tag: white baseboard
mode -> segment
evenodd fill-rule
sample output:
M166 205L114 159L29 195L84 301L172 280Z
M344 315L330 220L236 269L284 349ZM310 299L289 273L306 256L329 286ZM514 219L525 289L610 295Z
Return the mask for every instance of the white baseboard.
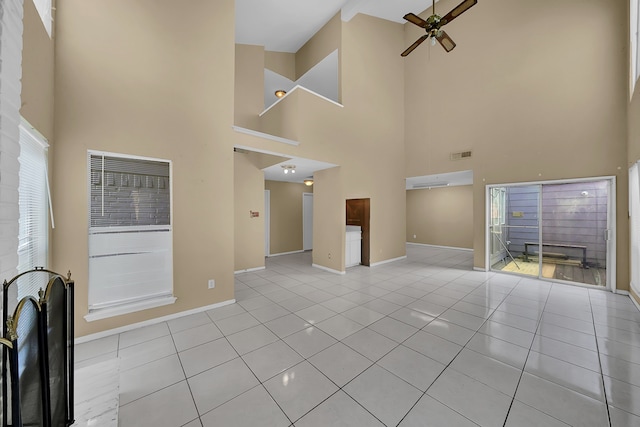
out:
M623 295L630 296L630 295L629 291L625 290L616 289L613 293Z
M266 257L275 257L284 255L288 255L293 254L306 252L303 250L297 250L295 251L286 252L274 254L270 254Z
M422 246L435 248L448 249L467 251L473 252L473 249L468 248L464 248L447 246L436 245L419 243L410 242L406 242L406 244L411 245Z
M176 313L147 320L100 332L79 337L74 339L74 344L79 344L101 338L125 332L142 327L151 325L193 314L225 306L236 302L235 298L226 301Z
M346 271L340 271L336 270L320 265L316 264L312 264L312 268L313 267L326 271L336 274L343 275L347 274L346 273Z
M261 266L261 267L250 268L241 270L234 271L234 274L238 274L250 272L265 270L266 267L265 266Z
M638 310L640 311L640 303L631 295L629 295L629 297L634 305L635 305Z
M475 271L487 272L490 270L486 270L488 269L482 267L478 267L474 266L473 269Z
M393 262L403 260L407 258L406 254L405 256L397 257L398 258L389 259L370 264L370 267L374 267Z

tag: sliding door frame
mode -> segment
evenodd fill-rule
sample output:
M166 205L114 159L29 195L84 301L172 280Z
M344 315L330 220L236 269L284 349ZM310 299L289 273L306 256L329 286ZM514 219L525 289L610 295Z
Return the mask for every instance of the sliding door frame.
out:
M497 187L508 187L527 186L551 184L563 184L600 181L607 181L609 184L608 205L607 210L607 258L606 262L607 276L607 283L605 289L617 293L616 272L616 240L617 236L616 213L616 176L603 176L599 177L594 177L573 179L551 180L496 184L489 184L485 186L485 219L484 223L485 243L485 271L491 271L490 237L491 205L491 189ZM540 273L537 278L540 280L549 281L598 289L603 287L554 279L549 279L543 278ZM541 241L542 229L541 205L542 191L539 192L539 212L538 216L539 234L539 241ZM542 263L542 257L539 257L539 263ZM502 274L509 274L507 271Z

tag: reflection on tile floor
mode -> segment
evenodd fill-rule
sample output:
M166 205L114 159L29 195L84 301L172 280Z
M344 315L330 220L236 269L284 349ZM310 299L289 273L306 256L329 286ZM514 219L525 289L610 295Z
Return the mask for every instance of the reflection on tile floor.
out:
M472 269L472 252L423 246L407 245L407 259L371 268L355 266L342 276L312 268L310 252L269 258L266 270L236 275L235 288L236 304L77 345L77 370L119 358L119 426L209 427L214 426L479 426L640 426L640 313L628 297L603 291Z

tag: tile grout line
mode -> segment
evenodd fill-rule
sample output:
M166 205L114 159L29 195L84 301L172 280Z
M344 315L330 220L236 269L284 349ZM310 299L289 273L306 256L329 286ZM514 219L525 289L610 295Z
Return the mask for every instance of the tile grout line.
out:
M589 303L591 310L591 314L597 355L598 355L598 361L600 369L600 379L603 391L604 400L609 426L610 427L612 426L611 421L611 416L609 408L609 399L607 395L607 392L604 379L604 372L602 363L602 359L599 346L598 337L597 331L595 325L595 317L593 313L593 305L591 299L591 294L587 293L589 297Z
M503 425L505 427L511 410L514 402L516 399L515 397L517 393L521 381L525 371L526 365L528 361L535 339L544 315L544 310L550 297L553 284L551 284L548 291L547 295L545 299L545 303L541 311L537 321L536 329L533 335L533 339L530 345L528 350L527 355L523 364L518 381L514 390L511 402L508 409ZM520 286L520 281L517 285Z
M168 322L167 323L167 327L173 343L176 354L185 378L184 380L187 386L192 401L195 409L196 409L197 419L200 423L202 427L202 422L200 419L200 414L193 395L193 392L189 383L187 375L181 358L180 357L179 352L176 345L174 337ZM213 322L206 313L204 314ZM188 422L187 424L195 420L195 419Z
M422 330L430 323L434 320L439 318L445 312L449 310L455 310L453 306L468 296L473 294L477 289L487 282L488 279L483 282L478 284L473 283L474 288L467 292L462 297L458 298L454 304L449 306L443 306L445 309L440 315L433 317L433 320L419 328L410 335L400 342L393 339L394 344L393 348L383 355L376 360L378 361L371 361L372 363L369 367L357 375L350 380L341 387L338 386L338 389L301 416L296 420L296 422L315 410L319 406L321 405L341 390L352 400L360 407L361 407L368 413L375 418L378 419L378 418L361 405L362 404L354 399L352 396L345 392L344 392L343 388L361 375L371 366L376 365L385 371L389 372L393 375L397 376L387 369L377 364L380 360L387 356L388 354L396 349L401 345L404 345L405 342ZM369 302L378 300L385 301L382 296L376 296L371 294L366 291L372 287L379 287L388 291L385 295L398 294L407 296L413 299L413 301L407 304L403 305L398 304L400 308L396 311L400 310L401 308L405 308L409 309L408 305L409 305L418 300L422 300L426 297L439 289L446 287L448 284L456 282L458 278L450 280L437 288L432 290L419 298L399 292L397 292L401 290L414 285L417 283L425 283L421 281L425 278L430 277L429 275L423 277L423 279L419 279L411 282L403 283L402 286L391 291L387 288L378 286L380 282L373 283L369 283L368 278L369 276L362 275L355 278L354 282L360 283L364 286L356 289L351 288L351 293L358 292L373 297L373 299ZM356 353L362 355L360 352L352 348L343 342L343 340L356 333L365 329L367 329L373 324L384 319L385 317L389 317L388 318L412 327L416 327L413 325L411 325L401 320L393 318L389 315L394 313L393 312L388 314L381 313L377 311L367 307L366 308L382 315L382 317L374 322L364 325L361 324L362 328L347 337L345 337L341 340L336 340L336 342L308 357L304 357L290 346L287 342L284 342L288 348L291 348L293 352L302 356L302 360L292 366L295 366L305 361L307 362L316 369L333 384L338 385L329 378L327 376L324 372L311 363L310 359L319 353L339 343L345 345ZM400 420L400 422L406 418L420 400L427 392L430 388L442 374L452 363L459 355L461 351L468 347L467 346L472 338L478 334L478 330L489 320L491 320L491 316L496 312L499 306L498 307L491 309L491 306L486 308L491 310L491 314L485 318L480 326L480 328L476 328L470 339L467 341L440 373L427 389L413 405L409 410ZM235 349L230 343L225 334L221 334L225 338L227 342L234 350L237 356L238 357L242 358L245 365L253 374L256 378L259 384L263 386L272 400L276 403L276 405L283 413L290 423L291 421L290 417L284 412L280 406L271 395L264 385L264 384L279 374L275 374L274 376L267 379L264 382L257 378L256 374L251 369L244 360L242 356ZM338 286L341 284L337 282L324 281L327 282L321 284L315 282L319 282L324 279L320 278L314 281L308 282L300 282L300 285L306 285L311 286L315 289L311 292L321 291L328 292L324 289L327 287ZM540 317L538 317L534 334L534 340L537 335L541 329L542 321L545 311L546 307L551 303L552 299L552 293L554 285L552 284L548 292ZM515 396L520 383L522 378L525 371L526 364L531 353L533 345L533 340L527 354L524 365L520 373L520 378L518 379L518 383L512 397L510 405L505 418L505 425L510 411L512 406L515 400ZM285 308L288 314L271 319L266 322L263 322L258 319L248 310L243 308L247 314L249 313L251 317L256 319L259 323L259 324L266 328L270 331L273 332L265 323L278 319L289 314L293 314L293 315L307 323L306 320L295 314L296 313ZM269 304L274 304L283 308L277 301L271 300L268 296L270 292L263 294L257 290L260 286L256 287L255 289L248 285L245 285L249 288L254 289L257 294L254 296L262 296L269 300ZM504 297L501 302L501 305L506 298L510 296L519 289L524 289L524 286L517 284L511 288L508 293L504 294L501 293ZM280 286L281 289L287 291L292 292L296 295L293 297L301 297L307 299L314 304L311 305L322 305L322 303L305 297L304 295L297 294L289 289ZM601 372L601 380L605 379L604 378L604 374L602 370L602 364L603 362L601 357L600 352L598 347L596 347L598 353L600 365ZM253 387L244 392L237 395L226 401L222 405L218 405L216 408L225 404L239 396L253 389ZM590 297L590 302L592 313L592 323L594 323L593 302ZM273 277L269 275L269 278L264 278L274 284L277 284ZM407 275L413 275L417 268L406 272ZM605 404L607 407L607 411L609 411L606 395L606 389L604 390L605 396ZM282 273L282 276L298 274L293 272ZM182 360L179 359L184 374L186 378L186 373L182 364ZM285 337L277 336L278 341L284 341ZM365 303L357 303L356 307L363 307ZM472 315L476 314L468 313L466 311L458 310L465 314ZM338 298L342 295L336 295L332 294L332 298ZM262 346L251 351L256 351L266 346ZM397 377L401 380L408 384L407 381L402 379L403 378ZM342 311L335 314L341 314L346 317ZM195 405L195 401L193 398L193 393L190 394ZM300 274L308 274L301 270ZM215 324L217 323L209 317L210 320ZM118 345L118 355L121 350ZM331 334L327 334L333 338L335 338ZM315 326L317 325L311 324L308 326ZM295 331L294 334L301 331ZM293 276L291 279L296 280ZM455 289L453 290L460 291L459 289ZM419 350L417 353L422 354ZM180 355L176 350L176 354ZM389 338L384 335L381 335L387 338ZM459 414L459 412L455 411L454 412ZM188 379L186 379L187 383L188 385ZM453 266L448 268L454 268ZM318 285L322 285L319 288ZM428 297L427 299L424 301L428 301ZM597 338L596 340L596 346L597 344ZM260 309L258 308L253 311ZM172 339L173 340L173 333L172 335ZM270 343L266 345L273 344ZM465 292L466 290L461 291ZM375 331L373 332L380 333ZM120 340L120 337L117 339ZM175 347L175 340L174 343L173 341ZM330 317L334 317L334 315ZM289 334L288 336L293 334ZM245 353L247 354L251 352ZM317 329L321 330L320 328Z
M340 391L342 391L351 399L368 413L376 419L380 421L382 424L382 420L381 420L376 416L372 413L359 402L353 398L350 394L345 391L344 390L345 385L346 386L357 378L369 369L371 368L371 366L375 365L384 370L397 377L394 373L389 371L385 368L377 364L377 361L381 360L383 358L395 349L399 347L403 343L423 329L426 326L438 317L439 316L435 316L429 323L420 328L416 328L417 330L408 337L406 338L401 342L396 341L392 339L391 339L396 345L390 350L375 361L371 361L371 359L369 359L364 355L361 354L361 353L342 342L342 340L337 340L336 343L331 344L331 345L324 349L307 358L298 352L294 349L287 343L285 342L283 338L278 337L279 341L283 341L285 345L287 345L293 351L303 357L303 360L299 362L292 366L296 366L306 361L308 363L321 373L327 379L338 388L335 392L330 395L325 399L320 402L308 411L306 412L299 418L295 421L298 421L316 408L334 395ZM372 362L372 364L367 368L351 379L346 383L342 386L340 386L337 384L332 380L326 376L326 374L316 367L309 359L319 353L331 347L336 345L336 344L340 343L346 346L350 349L364 357ZM291 422L291 419L284 411L273 397L266 387L264 387L264 382L262 382L246 363L243 358L243 361L248 368L253 373L256 378L269 394L274 401L282 411L285 415ZM406 325L414 327L414 326L393 318L388 315L384 315L384 317L368 325L361 325L364 327L359 330L351 334L344 338L342 339L345 339L354 334L366 328L372 324L387 317L393 320L397 321ZM413 408L426 392L425 390L420 397L409 410L409 411ZM407 381L402 378L398 377L399 379L400 380L417 389L415 386L407 382ZM302 318L293 312L290 311L290 314L293 314L300 318L306 322L308 322L307 320ZM445 285L451 282L450 280L436 289L440 289L442 287L447 286ZM283 372L280 372L271 377L266 380L267 381L282 373ZM335 339L332 335L325 331L322 331L322 329L318 328L320 330ZM255 351L260 349L266 347L266 345L253 350L251 351ZM270 329L263 323L265 322L261 322L261 325L265 326L269 331ZM320 305L322 304L317 302L313 301L312 302L316 303L313 305ZM339 314L343 314L341 313L336 313L336 314L330 317L330 318L334 317ZM358 307L362 307L362 304L358 304L355 308ZM396 310L397 311L401 309L401 308L405 308L408 304ZM394 291L390 291L389 293L397 292L398 288ZM309 327L317 327L314 323ZM400 420L401 422L408 413L408 412ZM480 284L474 288L474 290L478 287L482 285L482 283ZM465 295L466 296L472 292L474 291L472 290ZM373 299L375 300L380 298L378 297L377 297ZM355 290L352 292L360 292L356 290ZM288 311L289 311L286 307L282 307L284 308ZM406 285L402 287L405 287L410 285ZM425 296L429 294L430 292L426 294L425 295ZM463 346L460 351L465 347ZM371 310L375 312L375 310L369 309ZM292 367L290 367L286 369L290 369ZM242 358L241 354L239 357ZM278 283L274 282L272 282L276 284ZM274 302L274 303L279 305L279 304ZM250 314L248 310L246 311ZM377 313L382 314L382 313L377 312ZM372 331L377 333L377 332L372 330ZM409 303L410 304L414 302L416 301ZM450 307L446 309L448 310ZM274 320L276 319L272 319L270 320ZM325 319L323 320L327 320L329 319ZM385 336L385 338L389 338ZM416 352L420 354L422 353ZM265 298L269 299L268 297ZM457 300L460 301L461 299ZM389 314L393 314L393 311L392 313ZM255 319L258 320L259 322L259 319ZM380 334L383 336L385 335ZM421 298L416 299L417 300ZM485 321L486 323L486 318Z
M433 385L440 377L450 366L453 362L466 347L471 340L478 332L481 327L488 321L490 317L485 318L483 322L480 326L461 348L440 373L436 377L426 390L422 394L419 399L415 402L405 415L403 416L398 425L402 422L413 409L422 398L427 394L429 390ZM468 418L454 409L445 404L446 403L441 402L437 399L432 397L432 398L448 408L459 415L475 424L477 424L472 420ZM508 294L506 294L504 299L510 295L517 286L516 284L511 290ZM478 285L474 290L483 285L489 280L487 280ZM465 295L465 297L471 294L474 291L471 291ZM492 315L496 311L497 307L496 309L492 309ZM458 300L458 302L462 301L463 297ZM439 316L433 319L436 320ZM462 373L463 376L467 374ZM423 328L419 329L420 332ZM474 380L476 379L471 378ZM506 422L506 416L505 419ZM491 307L486 307L489 308ZM438 337L441 338L443 337ZM456 344L458 343L453 343ZM508 411L507 414L508 416Z
M258 382L258 385L251 388L229 399L207 412L198 416L200 417L220 407L234 399L240 396L257 387L261 386L273 401L287 419L292 426L293 423L288 415L264 385L264 383L258 378L256 374L247 363L237 350L228 339L226 334L225 334L220 331L223 335L223 337L227 342L231 348L235 351L239 359L243 362L245 366L253 375ZM261 322L259 323L272 333L269 328L268 328ZM257 350L266 346L266 345L258 348L252 351ZM216 366L220 366L225 363L230 362L228 361ZM248 313L253 317L249 311L245 311ZM215 321L211 320L214 324L215 326ZM214 367L209 369L214 369ZM249 352L244 354L251 353ZM279 340L282 340L279 338L278 336ZM195 399L194 402L195 405ZM229 334L232 335L234 334ZM278 341L273 341L276 342ZM235 359L230 359L233 360ZM202 371L205 372L207 371Z

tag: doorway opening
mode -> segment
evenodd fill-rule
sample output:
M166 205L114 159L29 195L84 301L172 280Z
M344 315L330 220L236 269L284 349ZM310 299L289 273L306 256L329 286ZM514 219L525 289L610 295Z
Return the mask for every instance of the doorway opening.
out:
M487 186L487 264L492 271L501 271L549 280L614 289L615 283L615 180L608 178L507 185Z
M352 199L346 200L346 225L360 227L361 229L361 259L360 264L367 266L370 266L370 198L364 199Z

